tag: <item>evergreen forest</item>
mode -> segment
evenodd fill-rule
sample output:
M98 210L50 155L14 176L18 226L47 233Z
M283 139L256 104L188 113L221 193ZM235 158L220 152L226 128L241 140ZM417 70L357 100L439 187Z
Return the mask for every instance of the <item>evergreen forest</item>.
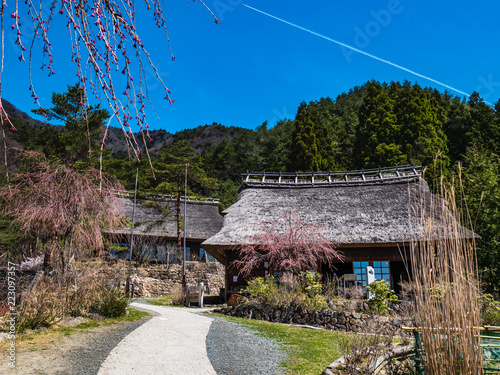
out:
M172 134L161 131L153 132L148 158L143 150L143 160L139 163L123 148L113 147L118 143L110 141L103 154L102 171L121 182L126 190L134 190L136 169L139 174L139 193L155 193L178 194L185 164L189 162L188 190L191 195L216 197L221 201L221 211L235 202L242 173L249 171L323 171L356 170L406 164L425 166L425 177L431 188L438 192L437 181L456 185L463 193L470 219L469 224L482 238L477 247L479 267L487 291L498 291L500 280L500 100L491 107L475 92L467 99L409 82L385 83L370 81L332 98L328 97L300 104L293 119L282 118L275 124L262 123L253 130L219 124L205 125ZM81 89L77 86L68 86L68 92L52 94L53 108L32 111L48 120L55 118L65 123L64 127L34 127L20 119L12 119L17 131L6 133L8 138L25 149L43 152L48 159L56 159L79 169L100 166L100 144L102 129L111 115L100 106L86 107L87 121L82 120L80 104ZM8 223L2 220L0 247L7 248L12 241L12 234L8 233ZM11 175L17 168L12 166Z

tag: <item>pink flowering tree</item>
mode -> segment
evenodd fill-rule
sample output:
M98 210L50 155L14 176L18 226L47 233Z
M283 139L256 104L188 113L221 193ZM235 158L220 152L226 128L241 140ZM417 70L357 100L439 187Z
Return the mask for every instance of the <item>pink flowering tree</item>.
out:
M48 161L43 154L27 150L22 156L22 169L12 180L10 186L0 188L0 216L12 219L12 224L30 246L31 253L25 252L21 255L34 256L44 253L44 269L48 270L56 265L64 273L70 259L80 259L94 254L99 250L104 250L103 229L122 224L123 214L112 190L123 188L120 184L100 176L99 171L91 168L79 171L55 161Z
M234 261L233 265L237 267L243 277L248 277L252 271L261 267L263 263L267 261L270 272L290 272L296 274L302 271L317 269L321 263L331 264L334 260L343 260L342 254L336 249L336 244L324 236L324 228L318 225L303 223L297 214L290 212L277 218L271 223L261 223L257 234L253 236L252 244L242 244L239 259Z
M140 149L131 127L132 122L139 126L144 143L150 138L145 110L146 105L149 101L146 69L152 71L157 83L163 88L164 98L172 104L171 92L161 77L146 46L142 41L137 26L141 26L137 14L151 13L155 25L164 35L165 42L169 47L172 60L175 59L170 44L164 12L164 2L160 0L144 0L144 2L108 0L3 0L0 9L1 44L0 71L0 122L5 147L5 128L15 129L1 103L1 80L4 69L5 44L4 39L5 28L14 31L16 35L15 44L18 48L18 57L21 62L27 61L29 65L29 91L35 103L39 105L36 87L31 75L32 65L41 56L41 67L50 76L54 74L53 65L55 56L51 36L54 23L61 22L66 26L68 34L68 48L71 52L71 61L74 65L79 87L84 89L80 105L85 117L85 109L89 107L88 98L93 97L108 104L112 117L117 119L123 130L125 139L136 158L140 160ZM34 34L30 39L23 35L21 20L27 18ZM101 151L107 137L109 124L103 131ZM198 0L213 16L216 23L220 22L202 0ZM149 24L145 30L151 31Z

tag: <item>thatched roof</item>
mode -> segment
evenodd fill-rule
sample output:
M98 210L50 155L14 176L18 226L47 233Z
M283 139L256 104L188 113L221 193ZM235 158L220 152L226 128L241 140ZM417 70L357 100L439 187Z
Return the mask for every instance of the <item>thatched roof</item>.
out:
M134 235L154 236L169 240L175 240L177 236L176 214L175 201L168 199L142 199L138 199L135 208L135 219L136 225L134 229ZM186 240L197 240L202 241L216 234L222 228L222 217L218 211L218 202L196 201L187 200L187 211ZM134 204L133 199L121 197L124 210L125 215L132 219L132 213ZM157 208L146 205L148 201L158 203L171 210L171 215L167 216L163 215ZM112 234L118 234L129 235L132 228L124 228L111 231ZM184 216L184 199L181 202L181 216Z
M205 249L212 250L234 248L242 244L252 244L263 223L272 223L281 216L290 212L296 214L304 224L314 224L320 226L326 238L337 243L341 246L360 246L400 244L423 240L431 235L435 238L447 236L447 223L456 223L442 200L430 193L428 186L414 167L400 167L389 169L338 173L333 177L334 173L315 174L316 178L302 174L295 179L292 174L255 174L244 175L244 180L236 203L223 212L224 222L221 230L202 244ZM428 229L429 221L421 221L422 217L428 218L432 216L432 227L430 235ZM475 238L474 233L464 228L464 237Z

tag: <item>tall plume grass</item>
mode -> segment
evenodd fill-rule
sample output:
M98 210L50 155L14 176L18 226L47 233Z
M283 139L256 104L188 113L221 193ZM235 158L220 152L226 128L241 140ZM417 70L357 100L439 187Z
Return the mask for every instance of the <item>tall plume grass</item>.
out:
M425 353L425 375L460 374L482 375L482 359L478 328L481 324L478 297L480 293L476 266L475 243L472 232L463 227L461 223L467 222L467 213L462 213L457 206L457 198L453 183L445 186L441 180L440 198L427 193L427 185L423 180L420 187L410 191L411 208L410 217L412 237L411 250L411 272L414 285L415 311L415 321L421 332L421 339Z

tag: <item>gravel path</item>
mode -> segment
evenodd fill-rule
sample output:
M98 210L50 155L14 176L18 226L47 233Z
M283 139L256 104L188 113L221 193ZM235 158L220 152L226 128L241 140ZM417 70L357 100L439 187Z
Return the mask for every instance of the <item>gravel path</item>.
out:
M89 329L90 332L75 333L67 336L59 336L48 341L42 336L38 336L36 349L30 345L28 340L18 344L16 356L16 369L12 370L5 365L7 362L5 345L3 346L0 355L0 374L9 374L66 375L95 375L111 351L131 332L151 318L144 318L138 321Z
M68 366L71 370L71 375L82 375L97 374L102 364L106 359L112 350L128 335L150 319L151 318L146 318L139 321L122 324L113 330L93 337L88 337L87 343L71 353L68 358Z
M176 374L211 375L236 375L279 374L278 365L286 357L273 341L263 338L237 324L227 321L223 318L201 314L203 309L193 309L165 307L133 303L133 307L139 307L153 312L155 316L138 321L112 326L103 326L91 329L87 332L76 333L37 343L36 349L26 341L18 348L16 369L12 371L2 364L6 363L6 349L0 353L0 374L75 375L104 375L137 374L172 375Z
M278 374L282 373L278 367L281 361L286 358L286 354L279 350L278 345L273 341L257 335L244 327L220 317L216 317L211 326L206 339L206 346L209 358L218 375L265 375Z
M99 370L98 375L126 375L130 374L153 375L163 374L176 375L194 374L207 375L217 375L207 356L205 341L213 319L194 313L195 309L168 307L141 304L135 302L131 306L146 310L155 311L157 315L127 336L110 354ZM196 309L197 313L204 309Z

